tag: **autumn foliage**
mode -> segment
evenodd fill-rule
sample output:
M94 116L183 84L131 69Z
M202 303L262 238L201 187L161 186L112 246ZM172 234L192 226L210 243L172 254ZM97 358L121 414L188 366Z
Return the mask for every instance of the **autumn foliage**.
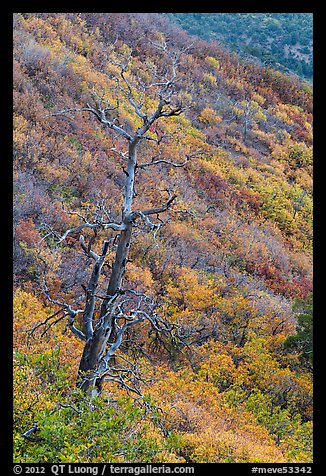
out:
M176 52L190 43L190 37L158 14L26 13L14 15L14 281L15 287L14 310L14 459L18 462L312 462L312 366L304 365L298 349L283 344L298 331L294 302L309 300L312 287L312 94L308 84L269 69L244 62L212 43L196 40L181 58L178 98L185 108L185 114L163 120L148 133L157 138L163 137L159 151L150 139L139 150L142 164L161 154L163 159L180 163L196 149L201 153L178 169L163 163L141 171L137 177L135 202L140 209L154 207L163 202L167 188L178 196L164 218L171 218L156 234L140 226L133 238L125 279L126 287L148 295L155 301L157 314L171 326L172 331L159 334L146 322L131 330L118 355L132 363L142 399L113 382L106 382L103 394L91 403L75 386L82 345L59 314L55 325L38 326L59 309L42 294L40 283L44 277L54 299L72 302L84 292L92 261L81 253L77 233L58 245L51 230L61 237L66 229L78 225L80 214L91 219L106 208L114 218L119 215L125 174L122 159L112 149L125 147L119 138L112 137L95 119L87 115L57 117L50 114L66 107L81 107L95 100L94 90L108 101L116 100L114 59L132 53L131 78L155 83L155 71L149 38L158 41L165 39ZM120 99L119 119L129 131L137 127L127 102ZM107 254L99 293L112 268L113 254ZM36 422L35 441L22 436ZM98 236L114 240L111 231L100 230ZM150 92L145 99L148 110L155 106ZM85 238L92 239L92 231L85 231Z

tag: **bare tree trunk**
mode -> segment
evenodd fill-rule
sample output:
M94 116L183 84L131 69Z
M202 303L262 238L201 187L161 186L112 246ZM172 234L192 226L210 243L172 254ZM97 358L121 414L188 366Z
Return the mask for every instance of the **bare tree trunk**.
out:
M114 315L117 301L121 288L123 278L127 263L132 233L132 204L134 193L134 186L136 163L136 148L140 139L136 136L129 144L129 148L128 167L126 173L126 177L122 217L125 228L119 235L118 244L106 295L101 307L98 325L86 343L80 363L78 373L79 386L83 391L88 392L90 388L101 391L101 380L99 376L100 364L108 343L114 339L115 329L115 320Z
M136 150L140 142L146 140L153 140L160 144L160 140L146 134L159 118L166 118L180 115L183 111L181 104L176 98L174 105L171 100L175 92L176 69L179 64L181 54L188 49L181 50L179 54L168 55L166 43L152 43L153 46L167 56L171 66L161 75L161 80L146 87L141 84L135 85L143 96L151 86L156 86L158 102L154 113L144 112L142 100L136 99L130 79L125 75L132 57L129 56L124 64L115 63L120 69L120 78L117 78L117 88L133 109L137 119L141 118L142 124L132 135L126 131L116 118L112 118L112 112L118 107L106 104L102 107L95 108L88 105L81 108L67 108L51 115L55 116L75 112L88 112L96 117L99 122L119 136L124 138L128 143L128 156L114 146L110 149L117 152L123 160L127 160L127 166L122 209L122 223L89 223L84 217L84 223L66 231L57 244L62 242L70 233L78 232L84 229L112 229L119 232L117 248L110 278L106 292L100 308L98 318L94 319L96 292L101 271L108 248L108 242L104 243L100 257L85 245L84 239L80 235L80 242L84 252L95 260L95 262L86 293L86 301L83 313L83 332L73 325L75 315L82 310L74 311L69 305L53 300L69 314L71 322L69 326L74 333L84 341L85 345L79 366L77 384L85 393L100 392L103 379L110 366L115 352L121 344L123 334L128 327L142 321L145 313L137 309L131 317L125 318L125 325L118 325L117 319L121 317L121 310L119 311L121 288L127 264L133 228L134 220L141 219L152 227L157 226L147 218L151 215L157 215L168 210L176 196L171 194L165 205L147 210L132 211L135 175L137 166ZM138 165L139 168L151 167L157 164L164 163L180 168L188 162L188 155L184 163L174 163L164 159L156 160Z
M105 299L102 303L99 320L99 324L95 329L93 334L88 340L85 345L78 372L79 378L79 387L87 392L89 388L95 386L100 392L100 381L98 374L101 361L106 349L107 343L112 339L114 332L114 326L115 322L114 315L116 304L118 298L127 261L130 242L132 231L132 225L130 222L126 230L121 232L119 239L115 260Z

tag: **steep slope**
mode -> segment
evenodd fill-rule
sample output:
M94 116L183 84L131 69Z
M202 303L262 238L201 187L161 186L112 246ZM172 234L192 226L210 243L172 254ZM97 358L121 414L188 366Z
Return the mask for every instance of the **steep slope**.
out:
M296 331L296 317L291 308L297 298L306 300L312 290L312 91L308 84L269 69L242 62L213 43L194 40L158 14L23 14L14 15L14 79L15 277L15 435L16 461L204 462L283 462L311 461L312 390L311 372L295 349L286 349L282 343ZM144 170L137 176L135 204L141 209L154 207L166 200L166 189L177 195L168 224L151 233L147 226L139 228L132 241L125 286L146 294L156 303L157 312L173 330L162 335L145 322L131 332L119 355L133 365L127 380L138 387L145 398L133 407L121 385L107 382L106 399L95 402L93 412L73 388L82 347L63 317L54 325L36 327L32 334L25 333L58 311L58 305L45 299L49 292L53 301L81 302L93 261L81 252L78 233L57 244L66 229L79 225L81 216L93 221L100 212L119 218L125 174L123 158L113 150L126 145L107 132L99 122L85 114L58 117L50 113L102 100L114 100L117 71L114 61L133 55L130 81L156 82L155 60L151 43L166 40L170 52L177 52L193 43L192 48L184 51L179 69L178 99L186 109L185 114L162 121L152 135L161 138L162 158L179 164L197 152L184 166L176 168L163 163ZM132 131L138 125L127 103L119 98L119 122ZM31 422L37 422L41 439L35 446L21 436ZM141 148L141 163L149 162L158 154L155 141L150 140ZM108 256L97 294L103 294L112 263L113 250ZM154 101L150 91L144 101L150 110ZM71 403L52 413L57 401ZM96 237L114 238L104 229ZM92 232L85 231L85 239L92 239ZM20 398L28 381L28 391Z
M165 14L188 32L209 41L217 41L234 51L261 64L268 65L281 71L291 72L308 79L312 80L313 70L312 38L313 34L313 13L205 13L169 13Z

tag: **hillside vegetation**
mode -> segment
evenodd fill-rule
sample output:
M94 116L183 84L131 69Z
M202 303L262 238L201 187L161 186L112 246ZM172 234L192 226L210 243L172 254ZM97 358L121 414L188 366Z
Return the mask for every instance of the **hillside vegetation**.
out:
M234 51L250 59L258 60L261 64L268 65L278 70L291 72L311 80L313 75L313 13L169 13L165 14L189 33L209 41L217 41Z
M19 462L312 462L312 361L311 357L312 291L312 92L308 83L240 60L215 43L194 39L159 14L61 13L27 13L14 15L14 287L14 461ZM115 221L120 219L124 184L128 176L125 166L125 142L87 112L53 115L67 108L81 108L101 102L117 104L115 124L134 134L141 121L127 99L135 96L134 83L147 85L143 108L152 112L155 106L154 85L167 68L162 52L152 46L166 43L168 52L181 53L174 94L184 113L160 119L139 147L139 164L163 160L151 167L137 168L134 202L138 210L161 207L171 192L176 196L152 227L147 219L137 222L131 242L123 289L142 299L137 309L151 301L158 320L144 320L127 330L101 394L91 398L76 387L77 371L85 343L77 337L82 328L81 313L72 314L89 295L88 283L96 253L99 257L103 240L110 242L96 292L99 300L103 297L113 264L117 231L98 226L106 215ZM124 94L117 87L118 63L130 58ZM131 320L123 305L126 294L121 294L119 322L127 323ZM66 230L77 228L82 223L94 226L64 236ZM101 308L95 304L94 319Z

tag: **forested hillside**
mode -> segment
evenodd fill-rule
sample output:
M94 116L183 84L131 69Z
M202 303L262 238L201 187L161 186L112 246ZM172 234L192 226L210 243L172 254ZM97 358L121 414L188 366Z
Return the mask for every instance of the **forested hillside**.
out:
M14 347L14 461L19 462L180 462L312 462L312 90L308 83L250 63L245 63L215 43L192 38L160 14L60 13L14 14Z
M311 80L313 73L313 13L169 13L165 14L188 32L209 41L217 41L245 57L257 60L262 64L270 66L278 70L291 72Z

